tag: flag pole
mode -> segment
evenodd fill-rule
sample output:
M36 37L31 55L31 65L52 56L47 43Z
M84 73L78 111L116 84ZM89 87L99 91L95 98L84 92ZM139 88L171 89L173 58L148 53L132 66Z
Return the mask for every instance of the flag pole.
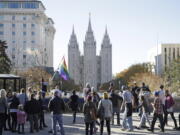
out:
M63 81L62 76L60 82L61 80L61 89L63 92L62 88L63 90Z
M62 91L63 87L63 80L62 76L60 80L61 88L60 86L61 90L62 92L63 90ZM61 63L65 61L62 60L66 60L65 59L64 55L63 57L60 64L63 64Z
M53 80L53 78L54 78L56 73L62 62L65 58L64 56L63 56L59 64L57 69L55 71L53 75L51 80Z

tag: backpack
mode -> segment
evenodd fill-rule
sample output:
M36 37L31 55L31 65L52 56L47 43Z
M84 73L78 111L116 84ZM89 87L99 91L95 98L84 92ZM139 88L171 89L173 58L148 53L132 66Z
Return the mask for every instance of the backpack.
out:
M103 119L104 119L105 115L105 110L103 106L101 100L100 102L100 108L99 106L97 114L98 118Z

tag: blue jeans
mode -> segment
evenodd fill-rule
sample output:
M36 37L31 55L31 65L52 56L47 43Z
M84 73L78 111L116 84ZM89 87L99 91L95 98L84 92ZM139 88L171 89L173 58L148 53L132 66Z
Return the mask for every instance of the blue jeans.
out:
M123 117L122 127L125 129L129 128L127 129L132 130L133 130L132 120L132 116L127 117L125 113Z
M53 130L53 135L57 135L57 131L56 128L57 122L59 124L60 130L61 135L65 135L63 124L63 121L62 114L53 114L53 119L52 117L53 121L52 123L53 125L52 124Z
M140 120L140 124L139 127L141 127L145 125L144 123L146 123L146 121L147 121L150 127L150 122L148 117L149 113L146 113L144 112L142 113L141 120ZM144 124L144 125L143 124Z
M127 106L126 105L125 110L123 115L123 119L122 126L124 129L128 128L129 130L133 130L132 117L132 111L131 104L126 104Z

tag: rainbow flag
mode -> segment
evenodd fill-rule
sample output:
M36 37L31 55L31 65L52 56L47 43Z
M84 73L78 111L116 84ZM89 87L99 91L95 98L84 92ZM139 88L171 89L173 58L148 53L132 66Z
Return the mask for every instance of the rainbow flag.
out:
M65 80L69 80L70 79L67 67L66 62L64 57L63 56L63 61L59 68L58 69L59 75Z

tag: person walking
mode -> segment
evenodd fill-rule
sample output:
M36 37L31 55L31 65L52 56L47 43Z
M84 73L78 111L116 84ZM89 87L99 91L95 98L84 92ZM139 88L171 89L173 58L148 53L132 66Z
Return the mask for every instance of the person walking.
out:
M134 80L133 84L134 84L132 88L132 92L131 90L133 96L134 102L133 100L134 105L133 106L133 110L134 112L138 112L139 100L140 86L139 88L137 84Z
M95 105L92 101L92 96L89 95L87 98L87 99L83 106L83 110L85 125L85 131L86 135L88 135L89 131L90 128L90 135L93 135L94 121L95 123L96 119L97 110Z
M74 94L70 97L70 102L69 103L70 107L73 112L73 123L76 123L76 114L78 110L79 102L79 97L80 96L76 95L76 91L74 89L72 93Z
M59 91L55 91L54 93L54 97L50 100L48 107L50 111L51 113L52 111L52 121L53 131L53 135L57 135L56 126L57 122L59 124L61 135L65 135L65 133L63 125L63 118L62 114L64 110L65 112L65 104L63 100L59 95Z
M107 131L108 135L111 135L111 131L110 122L112 117L113 111L113 106L111 101L108 96L108 94L106 91L103 95L103 99L100 100L98 107L98 112L100 112L100 110L103 110L100 115L104 115L100 117L100 135L103 135L104 121L106 121Z
M151 108L149 107L151 107L150 100L150 95L151 93L147 86L143 85L143 86L140 90L139 95L139 99L141 99L142 95L143 96L145 101L143 102L147 104L147 107ZM141 127L139 128L148 128L150 127L146 126L146 118L145 120L143 115L143 117L142 117L143 113L143 107L139 107L138 111L139 109L139 114L140 120L143 120L139 123L141 123ZM143 101L143 100L139 100L139 104L142 105ZM150 114L150 109L149 112L146 112ZM142 118L143 118L144 119L140 119Z
M174 125L175 126L174 129L177 129L177 122L174 116L174 114L173 107L175 103L173 98L167 89L165 92L165 114L163 123L164 125L164 127L167 123L168 114L170 114L172 119L173 119Z
M21 133L24 134L25 132L24 131L24 127L26 120L26 114L24 110L23 111L23 106L21 103L18 107L17 118L18 129L18 133L21 134ZM21 130L22 128L22 132Z
M139 126L138 125L137 129L141 129L144 122L145 121L147 121L150 127L150 121L148 117L148 115L149 117L150 107L145 99L145 96L141 96L141 100L140 98L141 102L141 105L140 103L139 108L142 108L142 114Z
M3 128L5 124L5 119L8 105L7 104L6 91L3 89L1 89L0 92L0 135L2 135L3 131Z
M153 132L154 132L154 128L157 118L159 119L160 123L160 127L162 132L164 132L163 117L163 110L162 101L159 96L159 91L156 91L155 93L154 106L153 119L151 125L151 127L147 130Z
M126 130L128 127L128 131L133 131L132 116L132 105L133 97L132 93L131 93L129 88L126 86L124 86L123 89L123 102L121 108L122 111L124 106L125 106L124 114L123 115L122 130Z
M31 94L31 99L25 103L24 109L27 114L28 119L30 123L30 133L34 133L34 128L37 132L39 131L38 120L38 116L40 112L40 108L41 108L38 101L35 99L35 94Z
M164 116L165 114L165 97L166 99L165 95L164 86L162 85L160 85L160 90L158 91L159 93L159 98L160 98L162 102L163 110Z
M117 94L116 94L114 90L112 90L110 95L110 99L112 103L113 108L112 123L114 126L114 116L116 113L117 117L117 125L120 125L120 107L123 100L123 98Z
M17 124L17 116L18 106L20 103L18 97L17 99L17 95L14 91L13 96L13 97L11 101L10 102L10 115L12 120L11 127L12 129L11 130L12 132L16 132Z

